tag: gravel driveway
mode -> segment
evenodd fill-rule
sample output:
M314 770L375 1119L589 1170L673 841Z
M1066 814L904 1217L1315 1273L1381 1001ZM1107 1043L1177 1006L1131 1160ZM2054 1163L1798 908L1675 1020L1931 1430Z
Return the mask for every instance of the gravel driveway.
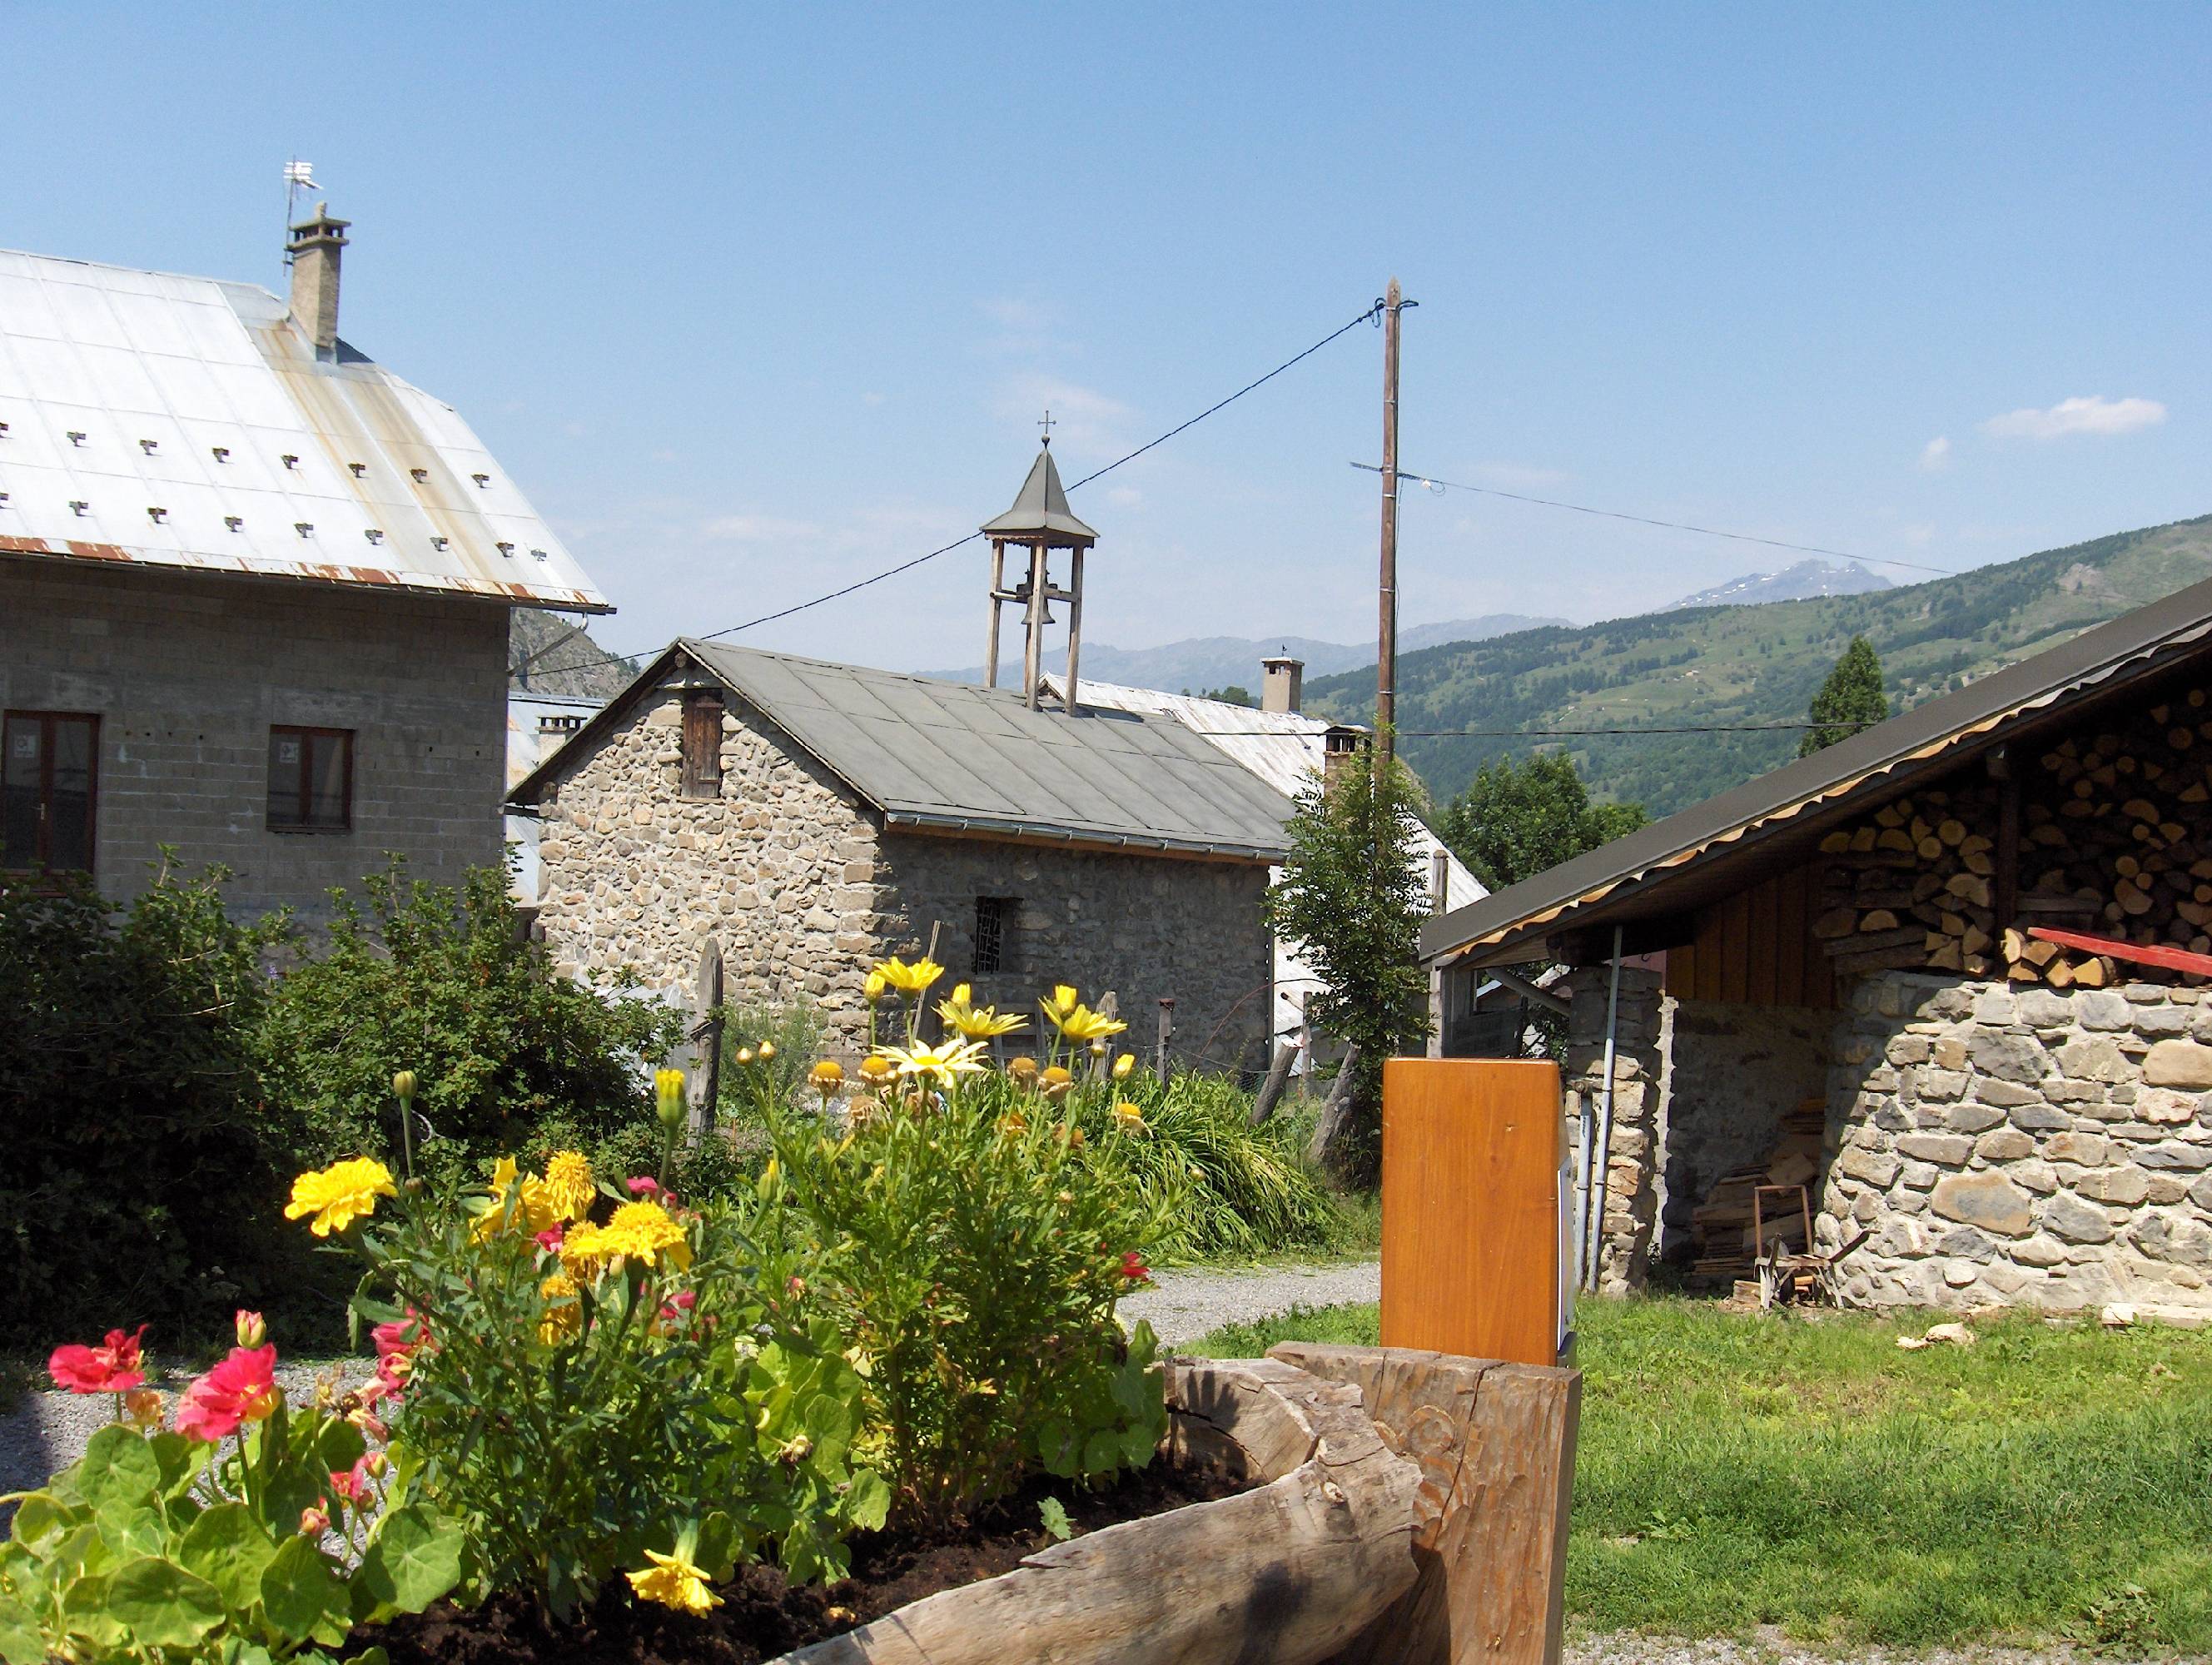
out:
M1158 1287L1123 1298L1117 1310L1126 1326L1148 1319L1163 1343L1170 1346L1187 1342L1226 1323L1250 1322L1280 1313L1296 1305L1321 1306L1379 1301L1380 1262L1371 1261L1318 1266L1291 1266L1231 1269L1190 1268L1158 1270L1152 1275Z
M1747 1639L1687 1639L1619 1634L1581 1638L1566 1644L1564 1665L2116 1665L2119 1656L2084 1654L2062 1643L2033 1650L1992 1647L1933 1650L1923 1653L1900 1653L1876 1648L1850 1652L1824 1651L1786 1641L1778 1632L1763 1627ZM2185 1665L2185 1662L2168 1660L2165 1665Z

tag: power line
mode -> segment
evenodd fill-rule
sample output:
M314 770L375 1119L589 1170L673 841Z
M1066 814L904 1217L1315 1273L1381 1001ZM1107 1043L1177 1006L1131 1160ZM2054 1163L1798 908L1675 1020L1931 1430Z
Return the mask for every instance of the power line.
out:
M1466 491L1601 517L1808 554L1826 556L1850 561L1883 564L1944 575L1959 575L1959 569L1895 559L1860 555L1833 549L1795 543L1529 495L1500 489L1448 481L1402 468L1396 470L1401 485L1409 480L1434 488ZM1380 473L1380 467L1355 461L1350 465L1356 469Z
M1805 721L1664 726L1627 726L1559 728L1540 730L1464 728L1437 730L1396 729L1399 738L1540 738L1607 736L1679 735L1861 728L1874 726L1869 722L1843 720L1826 722ZM1277 737L1296 731L1264 729L1257 730L1200 730L1206 737L1242 738Z
M1174 438L1252 392L1378 314L1382 304L1378 301L1339 328L1190 418L1066 487L1072 492L1094 482ZM714 640L749 630L807 611L911 570L982 538L978 530L930 551L817 597L700 636L699 640ZM657 650L645 648L635 654L616 654L599 650L599 660L543 669L541 675L581 668L587 663L620 661Z

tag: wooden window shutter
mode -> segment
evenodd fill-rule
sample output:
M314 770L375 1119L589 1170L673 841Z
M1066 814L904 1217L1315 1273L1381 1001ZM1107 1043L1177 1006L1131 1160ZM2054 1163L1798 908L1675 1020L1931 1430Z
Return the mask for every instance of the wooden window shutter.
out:
M722 699L715 694L694 694L684 702L682 748L682 791L685 798L712 799L720 797Z

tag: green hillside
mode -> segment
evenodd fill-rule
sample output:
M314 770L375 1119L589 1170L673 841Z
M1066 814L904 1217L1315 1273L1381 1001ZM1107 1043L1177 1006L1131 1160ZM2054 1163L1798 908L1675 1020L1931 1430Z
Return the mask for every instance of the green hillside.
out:
M1651 614L1582 627L1553 627L1403 654L1398 662L1401 750L1440 799L1457 793L1480 765L1502 755L1522 756L1536 743L1522 738L1419 738L1413 731L1672 726L1797 720L1851 635L1864 634L1880 653L1892 696L1900 709L2061 641L2087 628L2212 575L2212 516L2113 536L1917 585L1856 595ZM1656 816L1684 807L1787 761L1796 751L1795 732L1586 737L1564 741L1600 796L1644 802ZM1307 683L1305 709L1349 721L1371 721L1375 674L1371 667Z

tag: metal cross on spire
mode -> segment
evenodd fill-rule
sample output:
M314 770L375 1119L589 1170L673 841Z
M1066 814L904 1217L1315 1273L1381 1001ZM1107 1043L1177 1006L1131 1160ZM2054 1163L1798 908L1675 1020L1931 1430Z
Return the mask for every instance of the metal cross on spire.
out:
M1038 425L1043 429L1043 445L1048 447L1050 441L1050 432L1054 423L1048 407L1042 418Z

